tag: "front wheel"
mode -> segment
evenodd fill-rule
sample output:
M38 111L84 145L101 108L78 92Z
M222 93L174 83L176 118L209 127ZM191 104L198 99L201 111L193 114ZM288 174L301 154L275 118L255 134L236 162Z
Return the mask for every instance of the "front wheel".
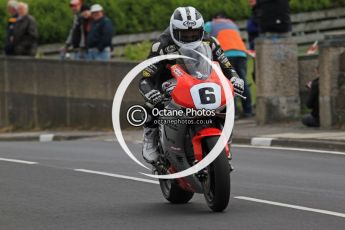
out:
M208 175L207 180L203 183L204 189L204 196L207 203L210 209L216 212L221 212L227 208L229 202L230 196L230 166L228 160L226 156L225 150L223 150L213 163L212 163L207 167ZM205 140L205 150L209 153L213 148L218 141L218 137L210 137Z

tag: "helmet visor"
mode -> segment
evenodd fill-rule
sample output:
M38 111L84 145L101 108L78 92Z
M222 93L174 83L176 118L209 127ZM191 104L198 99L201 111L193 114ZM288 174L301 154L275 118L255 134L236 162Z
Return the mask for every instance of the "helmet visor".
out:
M190 43L198 41L201 41L204 32L202 28L198 29L187 29L189 30L183 29L175 29L174 32L174 36L177 41L184 43Z

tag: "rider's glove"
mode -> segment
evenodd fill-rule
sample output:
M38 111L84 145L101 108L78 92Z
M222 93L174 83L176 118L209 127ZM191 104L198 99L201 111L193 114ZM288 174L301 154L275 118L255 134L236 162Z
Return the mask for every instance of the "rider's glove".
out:
M234 69L231 69L231 72L232 76L231 80L230 80L234 87L235 94L236 93L242 95L243 95L244 89L244 80L242 80Z
M244 80L243 80L240 78L235 76L231 78L231 83L233 84L235 93L242 95L243 95L244 91Z
M147 101L154 106L161 102L162 102L163 98L163 95L160 93L161 92L155 89L154 89L150 91L144 95Z
M166 90L166 94L169 96L171 96L172 91L173 91L176 86L176 85L171 84Z
M165 92L166 96L170 97L173 90L175 89L176 85L177 84L176 79L172 79L170 80L169 80L163 83L162 86L162 90Z

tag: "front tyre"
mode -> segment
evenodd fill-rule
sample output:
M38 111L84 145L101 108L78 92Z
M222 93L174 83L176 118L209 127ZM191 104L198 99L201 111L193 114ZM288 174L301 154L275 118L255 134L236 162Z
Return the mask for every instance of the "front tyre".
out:
M228 160L226 156L225 150L223 150L213 163L210 164L207 168L208 173L208 177L204 184L204 196L206 201L209 208L215 212L221 212L227 208L229 202L230 196L230 166ZM218 141L218 137L210 137L205 140L205 150L209 153L213 148Z
M174 180L164 180L160 179L159 181L162 193L165 198L166 199L170 202L176 204L184 204L189 202L192 198L194 194L193 192L186 191L180 188L176 181Z

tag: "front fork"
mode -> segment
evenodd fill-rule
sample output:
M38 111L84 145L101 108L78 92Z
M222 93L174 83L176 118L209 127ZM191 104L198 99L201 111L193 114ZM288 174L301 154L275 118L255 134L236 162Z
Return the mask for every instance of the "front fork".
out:
M194 154L195 162L194 160L194 165L196 164L203 159L203 153L202 140L205 138L213 136L221 136L222 130L221 130L217 128L205 128L203 129L198 131L192 139ZM232 158L232 155L230 149L232 141L232 134L230 138L227 142L224 139L225 152L227 157L229 161L230 170L229 173L230 173L235 170L234 169L230 162ZM206 168L204 168L196 174L196 175L200 181L204 181L206 180L208 176L208 172Z
M195 136L192 139L193 148L194 152L194 156L196 161L201 161L203 157L203 152L202 141L204 138L216 136L220 137L222 133L222 129L221 131L220 129L211 127L212 128L205 128L196 132ZM224 145L226 156L231 159L231 157L229 145L229 141L227 140L222 140L224 141Z

